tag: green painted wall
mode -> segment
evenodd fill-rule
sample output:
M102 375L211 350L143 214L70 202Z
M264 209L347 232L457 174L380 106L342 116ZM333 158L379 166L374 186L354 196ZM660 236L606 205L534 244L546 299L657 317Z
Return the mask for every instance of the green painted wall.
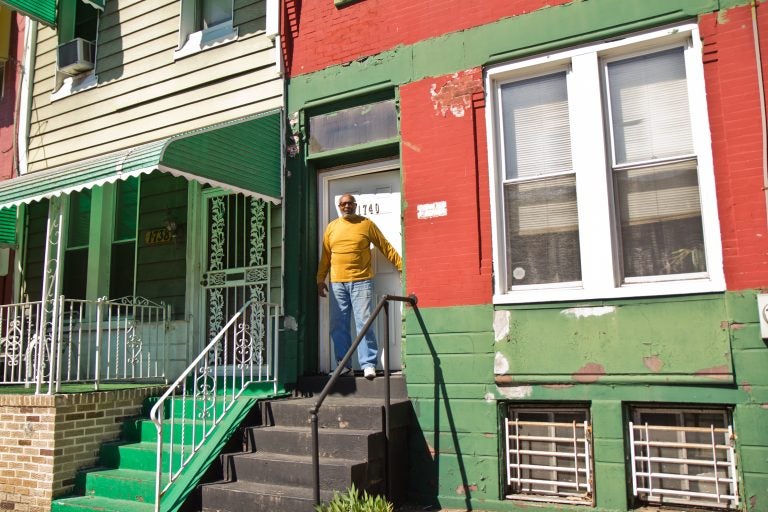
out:
M46 229L48 214L48 201L44 200L24 206L26 219L27 233L24 239L25 246L23 258L23 278L22 295L33 301L40 300L42 296L43 267L46 244Z
M187 192L188 182L183 178L179 178L163 173L154 173L142 177L140 194L137 251L136 294L157 302L161 301L172 306L173 319L183 319L185 314L186 264L186 246ZM176 243L148 246L142 236L145 231L164 227L168 218L174 219L180 228Z
M747 511L768 510L768 414L768 348L760 337L755 293L751 291L675 299L625 300L615 305L620 313L574 318L569 304L550 304L512 310L514 327L497 341L493 322L500 313L490 306L421 309L418 315L409 309L406 319L405 370L418 424L412 435L412 497L449 507L495 510L523 510L531 507L504 500L499 405L509 403L589 404L593 425L596 493L596 506L599 511L627 510L632 488L627 488L625 419L629 404L692 404L733 406L741 484ZM582 384L559 370L559 366L576 367L596 356L607 369L631 368L633 373L622 380L617 372L591 382ZM700 363L709 364L708 350L715 350L714 361L734 369L734 380L705 377L695 380ZM667 372L658 372L632 360L648 349L645 340L654 340ZM517 378L518 359L520 368L548 368L533 379ZM498 375L497 351L513 362L507 375ZM625 351L602 349L619 342ZM569 506L544 507L540 510L568 510ZM538 331L524 327L533 322L540 326Z

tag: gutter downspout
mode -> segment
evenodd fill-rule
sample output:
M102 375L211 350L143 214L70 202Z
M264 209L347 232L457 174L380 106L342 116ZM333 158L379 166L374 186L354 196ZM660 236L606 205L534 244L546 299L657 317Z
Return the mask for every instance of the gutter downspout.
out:
M761 120L762 142L762 163L763 189L765 196L767 221L768 223L768 129L766 115L766 102L762 69L762 59L757 17L757 0L751 0L751 13L756 62L757 76L760 105Z
M19 111L18 141L17 146L18 150L18 175L22 175L26 174L28 166L28 154L30 125L32 101L32 94L34 70L36 59L37 34L38 30L38 22L27 17L25 36L24 61L22 68L22 79L19 91L20 96Z

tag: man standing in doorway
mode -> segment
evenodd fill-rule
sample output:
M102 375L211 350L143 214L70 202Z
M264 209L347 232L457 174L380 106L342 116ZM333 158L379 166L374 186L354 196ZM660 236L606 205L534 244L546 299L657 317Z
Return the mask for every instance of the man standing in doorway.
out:
M401 258L372 220L356 214L357 204L353 194L342 194L338 205L342 215L328 224L323 237L322 252L316 278L319 297L326 297L328 290L325 279L330 269L330 332L338 364L351 346L350 313L354 314L356 332L360 331L372 313L374 296L371 243L399 270L403 270ZM365 334L357 350L358 360L365 377L369 380L375 378L378 349L375 332L372 326ZM342 369L342 375L351 374L351 366Z

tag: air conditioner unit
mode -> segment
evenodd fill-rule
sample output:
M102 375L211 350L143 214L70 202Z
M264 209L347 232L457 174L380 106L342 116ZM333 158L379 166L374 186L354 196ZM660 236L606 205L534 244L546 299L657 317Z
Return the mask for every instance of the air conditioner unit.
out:
M57 49L57 68L59 72L69 75L76 75L93 69L95 57L95 45L87 40L80 38L76 38L68 42L59 45Z

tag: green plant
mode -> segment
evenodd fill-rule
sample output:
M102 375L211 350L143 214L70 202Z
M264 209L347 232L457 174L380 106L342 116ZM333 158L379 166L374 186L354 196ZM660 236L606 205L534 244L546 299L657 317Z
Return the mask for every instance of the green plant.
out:
M353 483L352 486L344 493L335 492L333 498L329 503L315 506L315 512L393 512L394 506L381 496L374 496L369 494L365 491L361 494Z

